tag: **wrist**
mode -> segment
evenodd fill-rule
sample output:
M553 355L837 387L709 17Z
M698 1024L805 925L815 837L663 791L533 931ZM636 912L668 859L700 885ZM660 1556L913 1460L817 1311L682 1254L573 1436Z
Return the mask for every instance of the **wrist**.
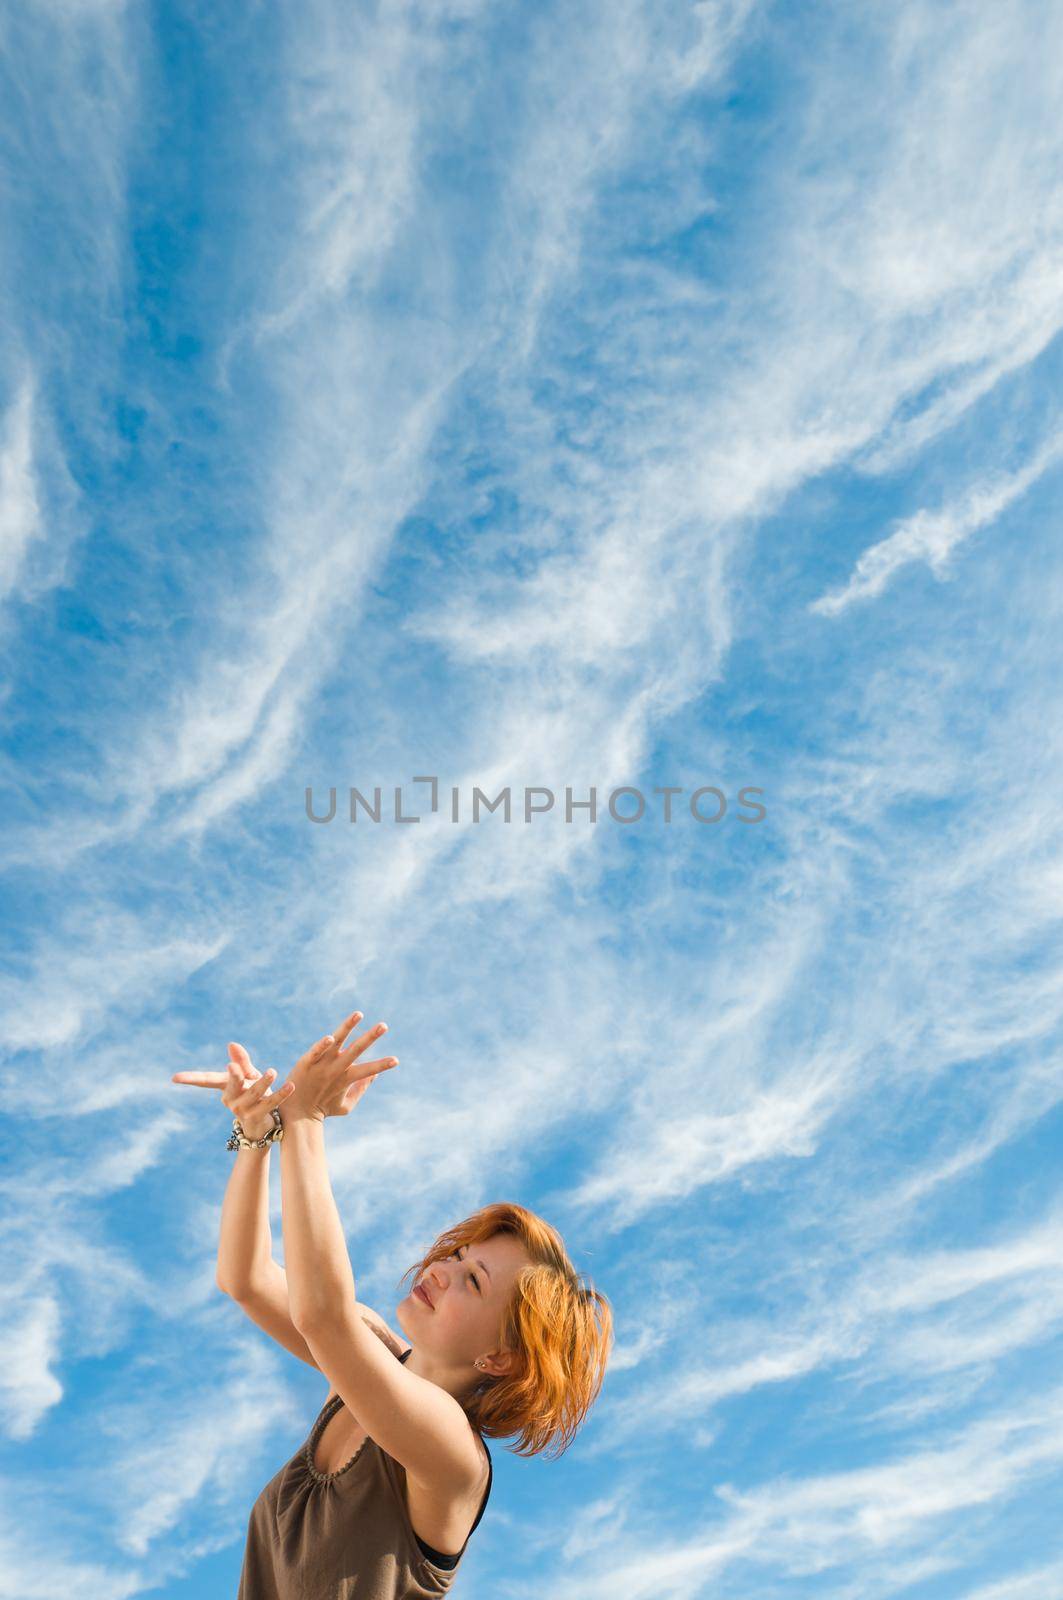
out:
M237 1150L237 1156L246 1155L260 1159L263 1158L267 1159L275 1141L271 1141L261 1147L255 1144L239 1146ZM268 1129L256 1130L249 1131L245 1129L245 1138L256 1140L264 1136Z
M245 1120L239 1117L234 1117L234 1121L238 1122L245 1136L250 1139L257 1140L269 1132L274 1127L274 1120L271 1115L264 1119L254 1118Z
M257 1152L263 1149L268 1150L271 1144L283 1136L283 1125L277 1108L271 1107L264 1118L259 1115L250 1115L245 1119L234 1113L231 1135L227 1147L234 1150L248 1148L242 1141L250 1141L252 1147Z
M322 1126L325 1120L324 1114L287 1103L281 1110L281 1119L286 1132L291 1128L303 1125L314 1124Z

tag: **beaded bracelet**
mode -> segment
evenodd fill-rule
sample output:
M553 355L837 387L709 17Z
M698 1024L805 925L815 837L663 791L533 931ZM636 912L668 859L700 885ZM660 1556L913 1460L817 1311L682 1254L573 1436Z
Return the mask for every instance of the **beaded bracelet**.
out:
M271 1143L280 1141L283 1137L283 1125L279 1110L275 1107L270 1107L274 1125L265 1135L256 1140L249 1139L244 1133L238 1118L234 1117L232 1131L225 1148L235 1151L242 1148L265 1148Z

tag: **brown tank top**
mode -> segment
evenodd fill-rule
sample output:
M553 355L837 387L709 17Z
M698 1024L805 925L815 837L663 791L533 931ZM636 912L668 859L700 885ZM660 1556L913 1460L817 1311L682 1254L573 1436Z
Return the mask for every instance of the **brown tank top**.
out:
M405 1469L368 1436L350 1461L337 1472L322 1475L313 1465L314 1450L325 1423L343 1401L338 1395L325 1402L305 1443L263 1489L251 1509L237 1600L428 1600L448 1593L467 1545L485 1510L494 1477L489 1449L489 1478L476 1519L457 1558L435 1552L415 1535L405 1501Z

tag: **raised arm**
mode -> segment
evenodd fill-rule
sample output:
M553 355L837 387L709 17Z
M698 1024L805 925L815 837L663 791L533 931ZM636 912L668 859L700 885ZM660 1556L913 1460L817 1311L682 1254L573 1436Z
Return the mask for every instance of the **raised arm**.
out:
M235 1299L259 1286L272 1276L271 1269L279 1266L272 1258L272 1241L269 1217L269 1163L271 1145L263 1149L241 1148L236 1152L222 1205L216 1272L217 1286Z
M340 1048L362 1013L355 1012L332 1034L317 1042L297 1063L289 1077L296 1089L281 1111L285 1137L281 1140L282 1218L285 1258L292 1315L296 1325L336 1306L356 1302L355 1283L342 1226L331 1189L325 1156L324 1131L325 1112L338 1093L347 1094L350 1084L363 1088L376 1073L398 1064L395 1057L360 1063L356 1058L386 1031L386 1023L366 1031L347 1049Z
M323 1121L292 1117L286 1120L281 1159L282 1183L282 1225L291 1310L296 1325L336 1306L351 1304L357 1300L353 1270L327 1170Z
M241 1147L236 1153L223 1201L216 1272L217 1286L240 1306L247 1316L287 1350L319 1371L318 1363L291 1318L285 1269L273 1258L269 1211L269 1167L271 1144L261 1149ZM248 1133L255 1138L266 1130L248 1116Z
M442 1387L381 1352L365 1328L344 1235L328 1176L321 1107L333 1084L352 1068L334 1040L324 1040L297 1065L298 1087L282 1113L285 1134L281 1142L282 1218L292 1317L324 1374L371 1439L440 1505L461 1505L482 1487L483 1460L460 1402ZM369 1032L354 1048L354 1054L381 1031Z

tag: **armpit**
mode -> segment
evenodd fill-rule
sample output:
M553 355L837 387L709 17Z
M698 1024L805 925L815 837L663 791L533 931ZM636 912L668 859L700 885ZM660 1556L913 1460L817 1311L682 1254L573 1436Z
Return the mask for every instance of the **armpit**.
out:
M376 1311L369 1307L362 1305L359 1301L359 1311L364 1321L398 1359L411 1346L392 1331ZM326 1402L339 1392L334 1386L330 1386Z
M361 1315L366 1323L377 1335L381 1340L396 1356L400 1356L409 1348L409 1344L398 1337L375 1311L367 1307L359 1307Z

